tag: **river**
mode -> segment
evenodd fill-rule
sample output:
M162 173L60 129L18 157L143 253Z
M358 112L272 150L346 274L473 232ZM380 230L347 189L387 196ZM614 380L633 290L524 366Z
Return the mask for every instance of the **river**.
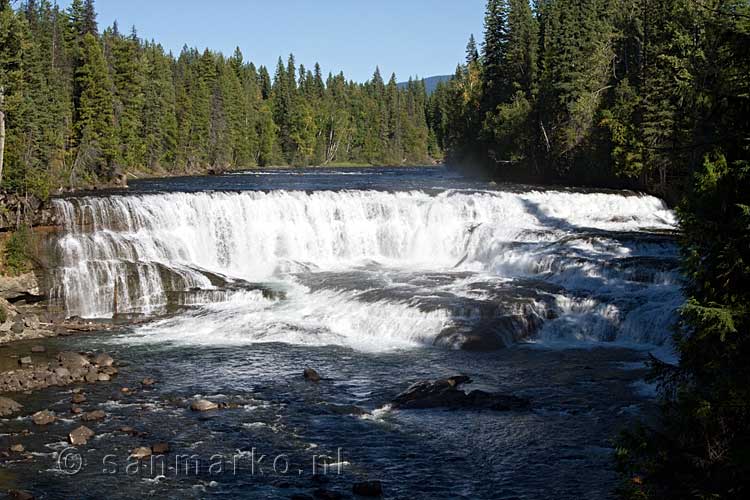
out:
M218 177L135 181L127 193L90 194L54 200L67 227L55 244L59 265L53 272L53 300L71 317L148 319L117 332L55 341L80 351L106 351L127 364L116 382L133 387L147 375L160 381L154 388L127 397L101 385L102 408L116 416L101 425L81 472L72 479L54 467L67 430L44 434L49 469L33 477L52 497L289 498L323 488L351 495L351 483L365 479L382 480L386 498L607 499L618 479L612 460L612 440L619 431L653 412L653 389L641 381L647 353L671 357L670 334L682 297L675 238L676 218L660 199L635 193L495 184L465 179L445 168L254 170ZM413 382L458 374L471 375L474 388L529 397L532 410L513 412L462 410L392 410L387 403ZM115 431L124 424L145 429L142 443L170 442L171 453L165 470L125 471L133 439ZM198 396L232 403L232 407L209 415L188 411L188 401ZM314 385L301 378L302 369L316 368L325 379ZM199 470L173 463L175 455L195 456ZM311 470L325 460L334 464L323 479ZM62 389L50 404L67 405ZM19 464L20 476L32 471ZM211 467L211 456L224 465Z

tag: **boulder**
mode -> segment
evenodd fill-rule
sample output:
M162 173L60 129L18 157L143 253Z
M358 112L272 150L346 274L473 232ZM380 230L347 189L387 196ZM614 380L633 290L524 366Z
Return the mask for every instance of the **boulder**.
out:
M30 493L26 491L20 490L8 490L8 498L11 500L34 500L34 496Z
M25 451L25 447L21 444L15 444L10 447L10 451L16 453L22 453Z
M154 454L161 455L168 453L169 453L170 449L169 444L167 443L157 443L152 446L152 450Z
M85 426L81 426L70 432L69 437L70 443L76 446L85 445L91 437L95 435L94 431Z
M304 369L303 375L304 379L315 383L319 382L321 379L321 377L317 371L309 367Z
M156 380L153 378L148 377L143 379L142 384L145 387L150 387L156 384Z
M81 404L86 402L87 398L85 394L81 393L74 393L71 399L71 402L75 404Z
M191 410L201 412L215 410L219 408L219 404L206 400L197 400L192 402L191 406Z
M97 355L94 359L94 363L101 367L111 367L114 363L113 358L109 355L105 353L102 353Z
M54 413L48 410L43 410L38 412L37 412L32 415L32 421L37 425L41 426L48 425L56 421L56 417Z
M355 495L367 497L378 497L382 496L383 492L382 485L380 481L364 481L362 482L358 482L353 485L353 492Z
M99 373L98 376L98 381L101 382L107 382L111 380L111 376L105 373Z
M152 454L152 450L147 447L138 447L133 449L130 456L131 457L139 460L150 457Z
M33 364L32 361L31 357L30 357L26 356L28 357L23 357L19 359L19 365L24 366L29 366Z
M461 375L433 381L424 381L416 383L400 394L392 402L395 409L417 409L438 408L461 409L481 409L503 411L528 409L530 405L529 400L515 396L476 390L467 393L459 388L464 384L471 383L471 378Z
M84 356L78 353L70 352L61 352L58 356L58 358L60 365L70 370L71 372L75 370L89 367L90 363L88 359Z
M44 353L46 352L46 348L44 346L40 345L36 345L31 348L31 353Z
M85 413L82 415L81 420L89 422L104 420L106 417L106 413L101 410L95 410L90 412Z

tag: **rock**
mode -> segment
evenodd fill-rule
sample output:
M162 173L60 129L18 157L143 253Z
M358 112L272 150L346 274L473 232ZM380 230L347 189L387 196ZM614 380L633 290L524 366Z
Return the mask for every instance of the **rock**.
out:
M11 328L11 332L18 334L24 333L23 332L25 327L24 326L23 322L20 320L16 320L13 324Z
M77 406L72 406L71 409L71 413L75 415L81 414L83 412L82 408L81 408Z
M335 491L319 488L313 492L314 497L320 500L341 500L344 496L340 493Z
M435 381L425 381L416 383L400 394L392 401L394 408L405 409L445 408L458 409L482 409L502 411L528 409L530 405L529 400L514 396L475 390L467 394L458 387L464 384L471 383L471 378L464 376L457 376Z
M70 432L69 437L70 443L77 446L85 445L91 437L95 435L94 431L85 426L81 426Z
M39 330L41 326L41 323L37 315L29 315L24 318L24 324L26 328L29 328L33 330Z
M119 431L129 435L136 435L139 433L132 427L128 426L124 426L119 429Z
M58 355L58 359L60 363L60 365L68 369L72 372L76 369L88 368L90 364L89 360L84 356L80 354L72 352L63 352Z
M131 393L131 389L127 387L123 387L119 390L124 394L128 394Z
M11 399L4 397L0 396L0 416L4 417L9 416L15 413L20 411L23 407L18 403Z
M152 450L147 447L136 447L131 453L130 457L140 460L146 458L150 457L152 454Z
M10 451L16 453L22 453L25 451L25 447L21 444L15 444L10 447Z
M40 296L39 284L35 273L29 272L16 277L4 276L0 276L0 297L7 299L14 299L29 296Z
M90 372L85 375L84 380L89 383L95 383L95 382L99 381L99 374L97 373L92 373Z
M101 410L95 410L90 412L85 413L82 415L81 420L89 422L100 421L106 419L106 413Z
M37 425L41 426L48 425L56 421L56 417L54 413L48 410L42 410L32 415L32 421Z
M109 367L113 366L114 362L113 358L109 355L105 353L102 353L97 355L94 359L94 363L101 367Z
M206 400L197 400L192 402L191 406L191 410L201 412L215 410L219 408L219 405L213 402Z
M20 359L19 360L19 365L24 366L29 366L33 364L32 361L31 357L26 356L28 357L23 357Z
M307 380L311 382L318 383L321 379L321 377L317 371L311 368L305 368L304 372L303 373L303 377Z
M85 394L81 393L74 393L71 399L71 402L75 404L81 404L86 402L87 398Z
M361 482L358 482L353 485L353 494L366 497L379 497L383 495L382 485L380 481L365 481Z
M20 490L8 490L8 498L11 500L34 500L34 496L30 493L26 491Z
M148 387L150 387L156 384L156 380L152 378L148 377L146 378L144 378L142 382L141 382L143 386Z
M161 455L168 453L169 453L170 449L169 444L167 443L157 443L152 446L152 450L154 454Z
M107 382L111 380L111 378L108 374L104 373L99 373L98 376L98 381L101 382Z
M44 353L46 352L46 348L44 346L40 345L36 345L31 348L31 353Z

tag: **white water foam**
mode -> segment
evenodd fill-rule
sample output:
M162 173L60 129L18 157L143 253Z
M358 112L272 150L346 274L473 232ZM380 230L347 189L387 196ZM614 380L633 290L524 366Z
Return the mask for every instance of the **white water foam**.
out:
M311 291L297 285L294 274L309 272L342 272L363 266L417 273L436 272L473 273L472 279L456 280L454 295L461 298L464 283L530 277L562 288L551 316L538 336L544 340L622 341L661 345L668 339L673 312L682 300L677 272L660 262L675 257L675 244L666 237L641 238L635 233L645 230L673 230L676 225L674 214L656 197L632 195L546 191L512 192L446 191L434 196L424 192L333 191L277 191L232 193L212 192L76 198L54 201L68 232L57 242L61 265L57 271L60 287L52 291L70 316L111 317L116 312L161 313L176 292L188 294L179 304L205 304L202 308L140 328L137 339L189 343L281 342L319 345L338 344L368 351L427 345L453 321L449 311L441 308L426 311L403 299L362 300L339 288ZM249 283L275 283L287 292L284 299L241 290ZM215 296L195 294L222 290L218 303Z

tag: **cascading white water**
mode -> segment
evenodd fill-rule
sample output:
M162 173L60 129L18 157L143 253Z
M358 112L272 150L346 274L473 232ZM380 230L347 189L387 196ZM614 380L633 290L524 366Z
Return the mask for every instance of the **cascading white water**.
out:
M74 198L54 201L66 225L66 234L57 241L61 264L56 272L59 288L52 292L61 300L68 315L109 318L116 312L160 313L176 293L213 290L228 303L210 307L224 312L229 325L210 329L213 333L254 326L248 335L225 333L226 339L282 339L354 345L370 344L379 337L391 346L429 341L453 323L454 315L444 307L429 307L418 301L386 296L373 300L338 285L326 290L310 290L299 276L324 272L337 273L366 269L390 283L393 273L452 273L462 275L440 291L459 298L467 293L464 286L507 279L534 279L556 286L554 304L536 304L540 317L546 315L540 336L550 340L618 340L661 344L669 335L668 324L680 299L678 275L661 261L675 257L675 246L669 238L640 236L644 229L663 231L675 229L675 217L658 198L614 193L463 191L444 191L435 195L424 192L336 191L253 191L236 193L210 192ZM276 283L287 296L246 299L250 283ZM157 323L164 329L183 330L191 314ZM282 329L286 336L269 337L266 332ZM301 332L313 330L325 333L313 337ZM243 315L242 325L227 319ZM183 336L195 342L195 334Z

